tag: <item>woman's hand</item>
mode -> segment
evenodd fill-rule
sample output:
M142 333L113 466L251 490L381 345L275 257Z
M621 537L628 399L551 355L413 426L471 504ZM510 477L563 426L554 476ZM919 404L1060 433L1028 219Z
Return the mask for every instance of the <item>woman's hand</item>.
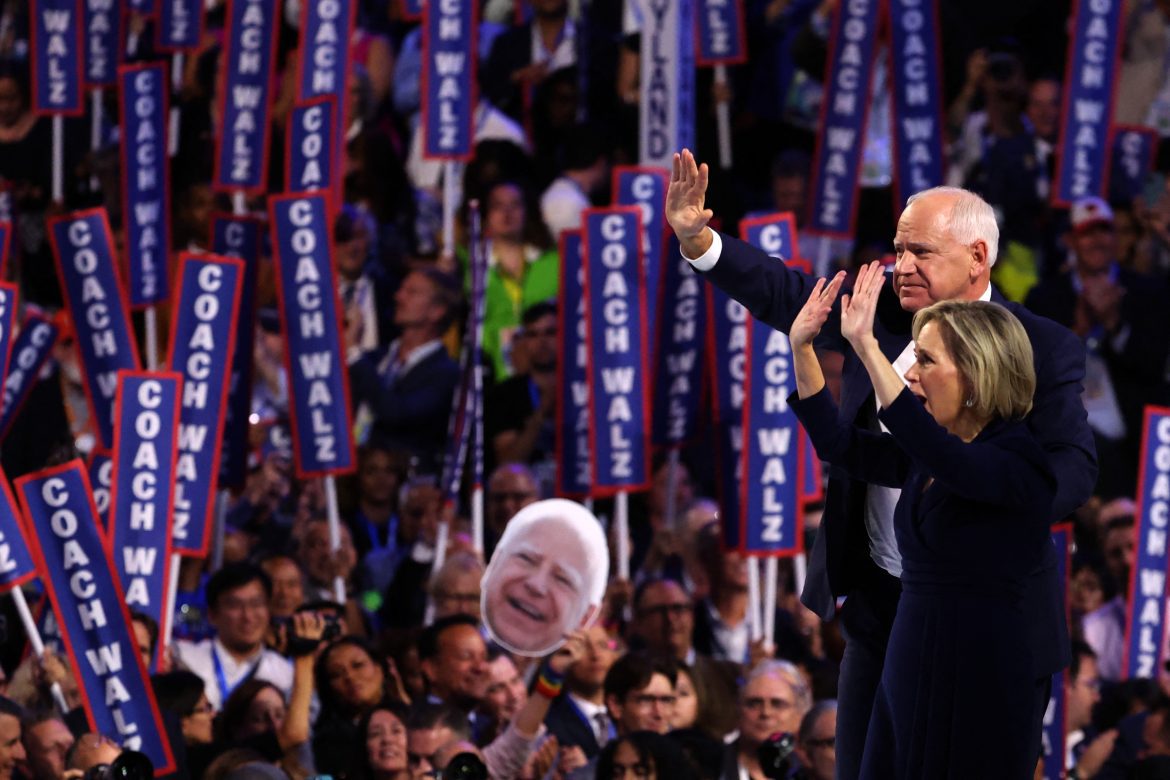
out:
M873 327L877 302L885 277L882 265L876 261L862 267L858 274L852 294L843 296L841 318L841 333L860 356L864 352L865 348L876 344L876 339L873 334Z
M828 317L839 290L845 278L845 271L839 271L827 285L824 277L818 279L809 297L793 322L789 332L789 338L792 349L797 349L811 344L820 331Z

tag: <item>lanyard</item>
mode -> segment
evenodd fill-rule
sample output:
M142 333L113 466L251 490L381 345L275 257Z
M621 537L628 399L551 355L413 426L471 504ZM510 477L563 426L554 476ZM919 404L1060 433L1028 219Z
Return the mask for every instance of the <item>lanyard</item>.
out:
M378 552L397 547L394 543L397 533L398 519L396 515L392 515L387 523L387 529L386 542L382 544L377 526L363 514L362 517L371 546L371 551L378 551Z
M214 669L221 698L220 705L221 710L234 689L254 675L260 663L259 658L254 662L243 676L234 684L230 686L227 684L225 672L214 643L211 649L212 660Z

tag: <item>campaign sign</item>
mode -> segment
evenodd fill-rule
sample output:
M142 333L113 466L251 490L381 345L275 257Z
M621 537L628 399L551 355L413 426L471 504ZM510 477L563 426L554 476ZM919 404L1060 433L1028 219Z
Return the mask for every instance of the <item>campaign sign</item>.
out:
M125 0L129 10L136 13L148 16L155 14L155 0Z
M169 160L167 152L168 85L166 64L154 63L118 67L123 138L121 155L126 252L128 256L130 280L129 296L131 307L144 307L167 300L170 291L167 277L169 249L171 245L169 193Z
M755 554L792 555L803 551L800 513L804 463L798 452L799 430L795 415L788 406L787 398L795 387L788 336L753 318L747 329L747 368L745 376L741 456L743 460L743 478L740 484L740 538L742 551Z
M84 82L87 86L100 87L113 86L116 82L119 47L120 9L116 0L83 0L84 38Z
M167 625L170 618L165 608L171 554L170 511L174 488L181 376L173 372L120 372L116 409L115 455L107 540L127 605L133 610L147 614L159 625L161 635L169 636Z
M741 235L744 240L783 262L793 260L799 253L795 216L790 212L781 212L741 220Z
M1126 648L1122 677L1157 678L1162 667L1166 627L1167 532L1170 525L1170 408L1147 406L1145 412L1142 441L1138 493L1139 504L1136 531L1136 563L1132 570L1126 629Z
M1106 196L1106 180L1110 149L1110 124L1113 113L1115 87L1122 30L1121 17L1122 3L1097 0L1076 0L1066 65L1060 138L1056 153L1056 185L1053 190L1054 205L1066 206L1083 196Z
M650 479L650 425L648 380L648 344L646 323L646 290L641 254L641 209L619 206L606 209L588 209L583 213L586 317L587 322L586 345L590 357L589 378L591 474L593 478L592 493L595 497L648 487Z
M42 367L49 356L59 334L58 328L48 320L36 314L28 314L13 346L0 400L0 442L7 434L13 421L19 412L32 388L37 382Z
M54 610L91 730L109 736L125 748L145 753L152 760L156 776L170 773L176 768L147 672L138 653L128 609L110 555L100 533L83 462L76 460L19 478L15 484L22 503L30 548Z
M16 324L17 296L17 287L14 283L0 282L0 377L7 376L13 349Z
M213 183L218 190L254 192L263 191L267 184L269 119L279 3L272 0L229 0L228 7L220 108L220 135L216 156Z
M205 557L209 546L215 492L217 487L232 355L236 345L238 313L244 267L237 259L185 253L180 259L178 289L173 314L169 367L183 376L176 481L171 513L174 550L184 556Z
M302 478L351 472L355 465L347 373L341 345L342 315L333 274L330 213L325 194L297 193L268 198L278 296L285 346L285 358L290 384L291 425L297 474Z
M202 0L160 0L160 10L158 22L158 44L160 49L167 51L191 49L198 46L202 32Z
M286 190L300 192L328 189L333 181L334 174L333 151L336 145L334 139L337 126L336 112L337 100L333 95L325 95L298 104L293 108L288 125L286 147Z
M1158 133L1150 127L1114 125L1113 130L1113 138L1108 189L1110 199L1128 200L1142 194L1147 174L1153 169L1158 142Z
M244 265L241 301L236 325L237 343L243 345L254 344L256 280L260 261L263 223L256 217L212 214L212 252L218 255L240 259ZM248 438L248 425L251 401L253 349L241 348L233 350L218 484L223 487L241 487L247 477Z
M77 343L82 362L86 393L102 447L112 447L113 431L113 404L119 370L137 370L140 366L136 340L133 335L124 288L120 282L111 233L105 210L97 208L48 219L51 242L64 295L77 335Z
M348 69L349 45L357 4L357 0L319 0L303 3L300 24L302 47L298 74L299 96L302 100L321 95L334 95L340 98L345 95Z
M557 396L555 449L556 455L556 496L583 498L591 493L590 435L591 425L589 398L589 354L586 339L587 324L584 294L583 234L581 230L565 230L560 234L560 278L557 314L558 326Z
M95 507L103 534L109 534L109 515L111 492L113 481L113 459L110 451L95 447L90 453L87 459L87 472L93 493Z
M652 429L652 441L657 446L680 446L697 436L703 386L703 351L706 329L706 308L700 278L681 255L676 239L672 234L668 240L659 293L661 298L659 325L655 330L657 341L654 357L654 395Z
M745 26L745 15L742 0L696 0L695 16L697 41L695 63L701 66L740 64L747 60L747 48Z
M423 157L466 161L472 156L474 140L474 113L477 102L476 61L478 30L478 4L461 0L433 0L424 5L422 28L422 110Z
M659 301L658 288L664 256L668 227L665 218L665 199L669 181L669 172L665 169L618 166L613 171L612 191L614 204L626 206L636 206L642 211L642 245L644 276L647 286L647 319L651 345L656 344L657 309Z
M0 279L4 279L8 278L8 266L10 258L12 230L11 222L7 220L0 220Z
M859 175L863 151L872 69L879 27L878 18L881 0L851 0L838 6L830 37L830 51L826 66L826 89L822 103L814 166L810 230L828 236L852 239L855 222Z
M706 285L709 344L707 352L711 364L709 374L712 378L714 438L717 469L716 482L719 500L725 520L722 524L724 549L740 549L740 486L743 464L742 456L743 432L744 385L746 361L747 325L751 318L747 309L713 285Z
M38 114L82 115L84 111L82 95L82 0L37 0L29 6L31 19L32 111Z
M654 3L645 17L641 31L640 66L639 162L644 165L670 168L674 153L683 148L694 148L695 128L695 65L694 0L673 0Z
M0 470L0 592L6 592L27 582L36 577L36 567L25 538L25 531L17 509L17 504L10 489L7 476Z
M941 67L937 0L889 0L891 36L889 61L893 102L894 199L897 213L911 194L942 184L944 179Z

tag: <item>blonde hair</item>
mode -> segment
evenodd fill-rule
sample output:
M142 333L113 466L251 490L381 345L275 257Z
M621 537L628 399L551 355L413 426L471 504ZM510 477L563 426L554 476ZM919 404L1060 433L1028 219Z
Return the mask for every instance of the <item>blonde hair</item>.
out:
M942 339L964 382L968 404L977 418L987 421L998 417L1009 420L1023 418L1031 410L1036 386L1036 380L1031 343L1023 327L1013 314L998 304L981 301L948 300L934 304L917 312L913 320L912 335L916 341L923 327L932 322L936 324Z

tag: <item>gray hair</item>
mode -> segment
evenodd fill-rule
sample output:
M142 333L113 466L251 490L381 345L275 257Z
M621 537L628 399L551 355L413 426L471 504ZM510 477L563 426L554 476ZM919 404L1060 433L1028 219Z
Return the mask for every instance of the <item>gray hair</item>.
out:
M947 186L938 186L921 191L910 196L906 203L907 208L918 199L935 196L948 196L951 200L950 211L945 213L945 224L951 235L955 240L965 245L971 245L978 241L985 241L988 266L993 267L997 259L999 244L999 229L994 210L980 195L962 188Z
M828 712L835 712L837 709L837 701L834 699L824 699L816 702L807 713L803 717L800 725L798 737L801 743L807 743L811 737L816 723L822 715Z
M812 697L811 690L803 675L797 666L789 661L778 659L766 659L757 664L749 673L741 692L755 680L765 677L775 677L783 680L792 688L796 707L802 713L807 712L812 704Z

